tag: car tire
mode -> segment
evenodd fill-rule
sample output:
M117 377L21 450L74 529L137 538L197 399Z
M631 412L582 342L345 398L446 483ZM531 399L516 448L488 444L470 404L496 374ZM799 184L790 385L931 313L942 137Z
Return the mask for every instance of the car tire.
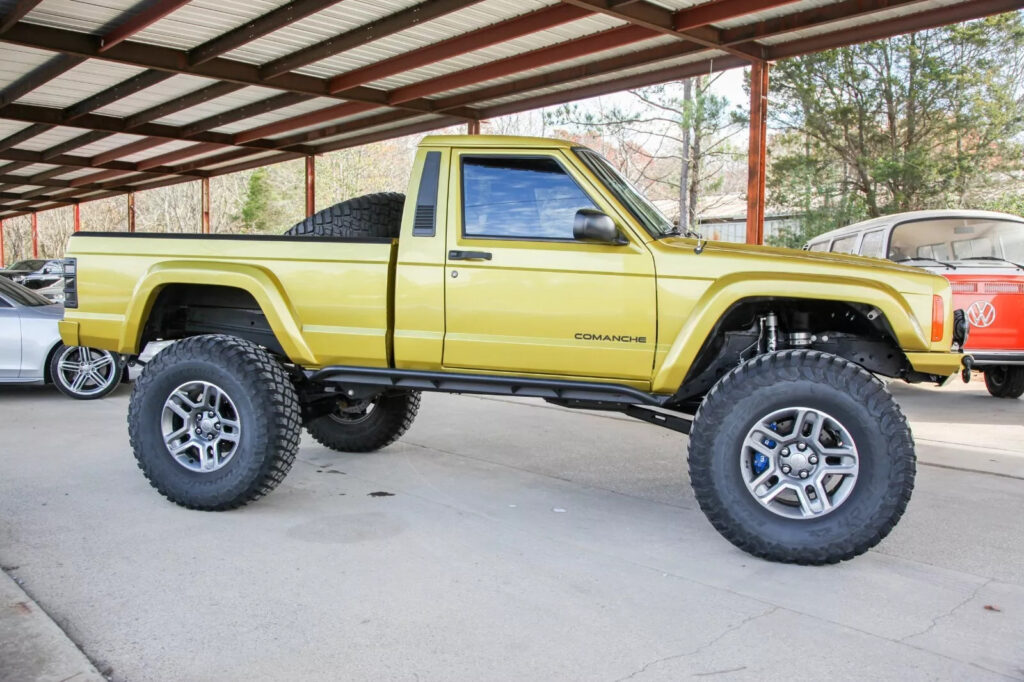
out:
M725 538L744 551L772 561L801 564L828 564L856 557L881 541L900 520L912 493L915 475L915 451L911 431L901 410L880 381L858 365L824 352L799 350L765 354L743 363L721 379L707 394L695 417L689 444L689 472L696 499L711 523Z
M259 345L235 337L220 335L190 337L165 348L147 364L133 386L128 415L130 441L137 463L150 483L167 499L186 508L213 511L232 510L271 492L288 474L298 449L301 426L299 403L294 386L278 360Z
M1015 399L1024 394L1024 366L999 365L987 367L983 371L986 388L993 397Z
M306 427L311 436L323 446L340 452L361 453L376 451L392 443L403 435L412 425L420 405L420 394L414 390L380 395L372 400L362 401L350 406L338 405L334 412L314 419L307 423Z
M405 200L405 194L393 192L384 192L364 195L341 202L319 212L295 225L285 232L286 235L320 237L362 238L397 238L400 232Z
M103 398L108 395L118 387L126 373L125 364L120 355L110 351L87 347L69 346L61 344L52 354L49 367L49 376L55 387L65 395L78 400L91 400Z

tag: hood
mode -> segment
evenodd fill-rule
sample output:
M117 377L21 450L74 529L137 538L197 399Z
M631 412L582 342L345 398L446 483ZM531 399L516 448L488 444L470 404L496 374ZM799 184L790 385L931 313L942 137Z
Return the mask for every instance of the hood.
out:
M728 271L784 272L824 278L844 277L876 280L883 279L896 290L906 293L928 293L940 291L949 284L945 279L920 268L904 265L881 259L828 252L815 252L785 248L724 242L709 241L697 259L676 257L686 254L694 255L697 239L682 237L667 237L650 243L653 249L666 255L667 268L659 264L659 272L667 270L681 276L694 276L694 269L707 272L713 279ZM679 271L672 265L679 262ZM727 266L721 261L730 261Z

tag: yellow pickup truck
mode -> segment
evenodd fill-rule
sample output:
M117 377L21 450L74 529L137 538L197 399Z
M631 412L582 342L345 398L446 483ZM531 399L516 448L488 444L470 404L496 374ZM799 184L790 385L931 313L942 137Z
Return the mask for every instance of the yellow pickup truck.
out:
M330 207L279 236L80 233L71 239L66 262L66 314L60 328L65 344L104 348L134 357L151 341L175 341L146 365L130 396L129 432L137 463L158 491L179 505L207 511L238 507L274 489L292 465L303 426L322 444L344 452L379 450L401 436L413 422L423 390L531 397L574 408L617 411L689 435L689 471L696 498L713 525L736 546L763 558L796 563L827 563L854 557L880 541L901 517L913 488L915 448L906 420L877 376L940 383L960 370L967 326L952 311L950 285L939 276L873 259L704 241L676 229L600 155L568 141L496 136L426 137L417 151L408 194L371 194Z

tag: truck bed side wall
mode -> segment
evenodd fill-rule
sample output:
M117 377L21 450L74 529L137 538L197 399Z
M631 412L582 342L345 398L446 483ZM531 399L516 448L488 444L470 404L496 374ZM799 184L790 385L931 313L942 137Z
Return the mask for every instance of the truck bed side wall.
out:
M257 301L282 347L292 361L311 367L333 364L387 365L388 281L392 245L389 240L360 242L309 238L183 237L160 235L82 235L71 238L68 255L78 258L79 309L68 309L65 319L78 324L78 342L124 353L138 353L140 338L151 306L162 288L177 283L235 287L247 291Z

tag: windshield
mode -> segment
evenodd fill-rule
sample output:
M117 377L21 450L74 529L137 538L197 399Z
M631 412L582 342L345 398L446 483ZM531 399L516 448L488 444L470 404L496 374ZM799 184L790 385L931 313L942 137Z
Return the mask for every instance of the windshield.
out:
M574 152L583 162L630 212L652 236L662 236L674 231L674 225L603 157L590 149L582 148L574 148Z
M18 304L25 306L33 306L50 305L51 301L36 293L29 289L14 283L4 277L0 277L0 295L4 296Z
M888 251L888 258L897 261L919 258L940 261L982 259L1004 259L1015 262L1024 262L1024 223L1005 219L975 218L936 218L907 222L894 227Z
M8 268L12 270L37 270L41 268L46 264L47 260L23 260L14 263Z

